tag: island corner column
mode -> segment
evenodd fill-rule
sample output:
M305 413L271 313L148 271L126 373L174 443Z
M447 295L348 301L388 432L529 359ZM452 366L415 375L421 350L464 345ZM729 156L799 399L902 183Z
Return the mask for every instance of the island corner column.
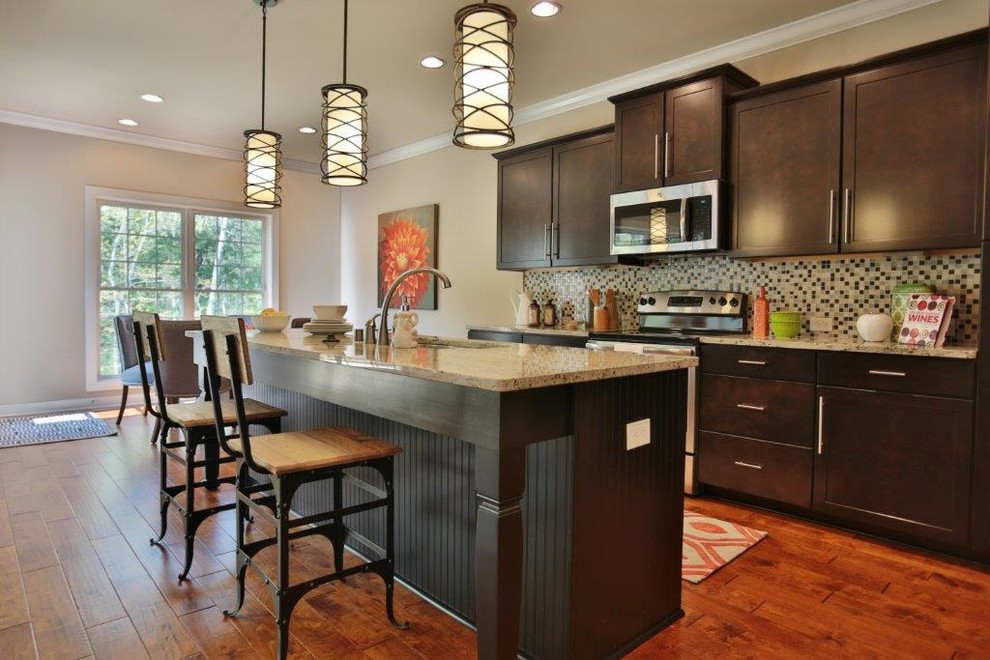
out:
M475 452L475 473L477 513L475 559L477 646L479 660L503 660L516 658L520 633L523 574L523 521L520 503L525 489L526 450L524 446L498 450L477 446Z

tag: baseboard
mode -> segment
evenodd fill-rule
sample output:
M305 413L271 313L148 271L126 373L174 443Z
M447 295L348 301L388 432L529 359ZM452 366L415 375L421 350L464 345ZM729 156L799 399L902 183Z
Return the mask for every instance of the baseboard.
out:
M119 408L121 394L118 392L110 395L85 398L36 402L4 405L0 405L0 417L21 416L79 410L105 410ZM140 397L131 397L129 403L135 406L141 405Z

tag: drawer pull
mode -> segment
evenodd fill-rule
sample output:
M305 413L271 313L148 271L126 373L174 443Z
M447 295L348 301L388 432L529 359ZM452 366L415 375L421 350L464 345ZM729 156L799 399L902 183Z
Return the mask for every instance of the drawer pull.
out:
M747 468L752 469L761 470L763 469L762 465L755 464L742 461L734 461L734 464L738 466Z
M765 411L765 406L738 403L735 407L748 410L761 411Z
M738 364L749 365L762 366L766 366L766 361L754 360L750 360L741 359L737 360Z
M870 375L884 376L899 377L905 377L907 376L906 372L889 371L881 370L869 370Z

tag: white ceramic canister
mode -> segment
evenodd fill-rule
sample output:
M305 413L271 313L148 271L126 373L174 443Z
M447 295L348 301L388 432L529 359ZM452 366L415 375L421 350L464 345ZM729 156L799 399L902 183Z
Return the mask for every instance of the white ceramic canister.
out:
M890 315L884 314L874 314L865 314L859 317L856 322L856 327L857 331L863 340L869 342L880 342L889 341L894 323Z

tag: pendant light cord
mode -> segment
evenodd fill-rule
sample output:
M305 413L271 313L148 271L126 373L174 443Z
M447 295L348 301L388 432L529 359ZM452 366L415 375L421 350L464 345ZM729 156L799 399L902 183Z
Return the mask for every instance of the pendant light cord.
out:
M343 83L347 84L347 36L348 32L347 28L348 22L348 0L344 0L344 19L343 42Z
M261 125L261 130L265 131L265 103L266 59L267 25L267 4L268 0L262 0L261 4L263 13L263 37L262 60L262 74L261 78L262 84L261 96L262 100Z

